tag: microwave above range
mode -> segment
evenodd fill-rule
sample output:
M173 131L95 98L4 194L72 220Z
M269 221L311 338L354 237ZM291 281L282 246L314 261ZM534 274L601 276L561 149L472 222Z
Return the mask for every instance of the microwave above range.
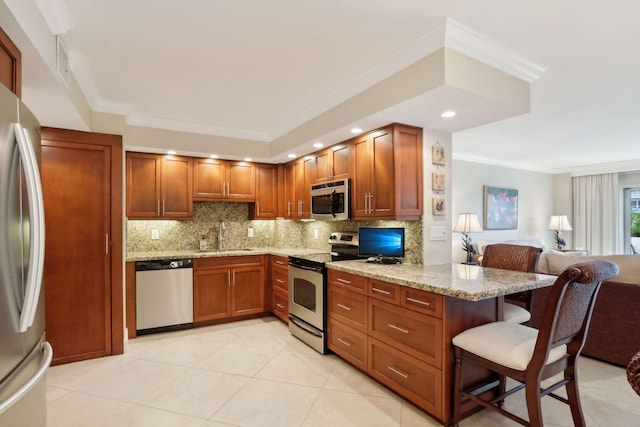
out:
M350 216L350 200L349 179L338 180L320 184L311 185L311 218L324 221L332 221L347 220Z

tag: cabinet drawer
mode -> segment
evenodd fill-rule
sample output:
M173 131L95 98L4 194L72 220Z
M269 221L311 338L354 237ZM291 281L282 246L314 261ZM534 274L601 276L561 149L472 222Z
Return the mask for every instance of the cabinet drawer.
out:
M328 323L328 348L356 367L366 372L367 366L367 339L366 335L342 324L333 318L329 318Z
M367 329L367 297L329 284L328 295L328 316L339 320L351 327L361 332L366 333Z
M198 258L194 259L194 269L201 269L222 267L226 267L250 265L264 265L264 255L251 255L249 256L228 256L204 258Z
M413 402L437 418L442 418L442 392L441 371L437 369L372 338L369 338L368 372L371 376Z
M395 284L381 281L373 279L369 279L368 285L369 292L369 296L378 299L386 301L391 303L400 304L400 286Z
M289 314L288 309L288 297L276 291L272 296L273 301L272 308L272 312L279 318L288 324L288 318Z
M273 268L272 271L272 288L275 290L279 290L288 295L288 271L280 268Z
M413 356L438 368L441 367L442 324L440 320L433 317L418 313L380 301L369 299L369 335L385 342Z
M329 269L328 272L328 283L333 284L340 287L358 292L363 294L367 294L367 287L368 279L362 276L352 274Z
M280 267L285 268L283 269L288 269L288 258L275 255L271 255L271 263L273 268Z
M401 287L401 299L400 303L402 307L434 316L438 318L442 318L443 296L426 291L405 287Z

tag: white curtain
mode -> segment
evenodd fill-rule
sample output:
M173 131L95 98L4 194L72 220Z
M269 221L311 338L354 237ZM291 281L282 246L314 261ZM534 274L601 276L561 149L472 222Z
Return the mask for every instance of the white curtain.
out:
M573 212L574 228L573 232L575 247L587 249L591 255L608 255L617 253L619 244L618 239L619 197L618 173L573 177Z

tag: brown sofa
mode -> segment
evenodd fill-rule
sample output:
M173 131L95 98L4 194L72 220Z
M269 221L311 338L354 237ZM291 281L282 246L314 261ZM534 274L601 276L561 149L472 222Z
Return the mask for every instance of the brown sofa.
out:
M558 275L571 264L599 259L604 259L616 262L621 272L611 280L603 283L594 309L586 342L582 354L621 366L627 366L632 358L640 349L640 255L578 256L569 256L545 252L540 255L537 272ZM530 326L539 327L546 298L551 288L543 288L535 291Z

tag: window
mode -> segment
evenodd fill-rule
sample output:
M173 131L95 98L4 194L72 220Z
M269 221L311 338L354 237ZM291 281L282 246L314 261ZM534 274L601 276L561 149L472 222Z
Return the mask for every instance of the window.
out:
M624 207L625 227L624 231L625 253L640 253L640 188L626 188L624 191Z

